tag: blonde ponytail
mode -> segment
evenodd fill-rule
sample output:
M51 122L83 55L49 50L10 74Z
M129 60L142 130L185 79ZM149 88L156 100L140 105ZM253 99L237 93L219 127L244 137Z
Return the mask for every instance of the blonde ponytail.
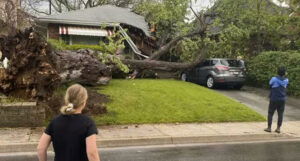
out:
M71 103L67 104L69 105L63 106L61 107L60 112L65 115L72 114L76 113L75 112L74 105Z
M76 111L76 109L84 107L84 106L86 103L88 96L87 91L85 88L78 84L76 84L69 87L66 92L65 99L65 106L62 106L60 110L60 112L64 115L74 114Z

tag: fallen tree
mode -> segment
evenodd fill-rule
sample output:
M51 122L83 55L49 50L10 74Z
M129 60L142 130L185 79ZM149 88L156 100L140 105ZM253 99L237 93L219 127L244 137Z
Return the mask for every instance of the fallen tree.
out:
M113 68L113 64L108 65L101 62L97 56L100 53L90 50L66 51L52 51L50 46L37 34L30 29L23 32L19 32L14 36L0 37L0 48L2 55L1 62L5 57L9 59L9 65L7 69L2 69L0 76L0 91L5 94L25 98L43 100L50 97L55 88L60 84L66 82L76 82L87 85L96 85L107 84L111 78L111 73ZM140 60L122 59L121 61L132 69L140 70L156 69L169 71L172 70L181 70L192 67L200 62L204 58L205 54L199 54L199 56L194 62L188 63L165 62L165 61L154 60L165 54L170 45L166 47L162 47L159 52L155 52L158 54L151 59ZM198 53L205 53L202 49ZM178 41L183 38L179 38L175 41Z
M38 34L31 28L24 31L20 31L11 36L0 36L0 50L2 54L1 61L6 57L9 61L9 65L7 69L1 69L0 78L0 91L7 95L9 95L37 100L46 100L51 97L54 90L62 83L71 81L87 85L96 85L107 84L111 78L112 71L117 66L112 62L107 62L104 64L99 56L102 53L84 49L76 51L53 51L48 43ZM187 37L199 36L202 37L206 32L206 26L203 22L201 27L198 31L194 31L190 33L176 37L168 43L162 46L147 59L141 60L123 59L121 57L119 61L129 66L131 70L135 70L130 78L134 78L143 70L156 69L168 71L180 71L194 66L204 59L206 53L205 49L199 49L197 52L198 57L192 62L187 63L169 62L158 60L164 55L168 53L172 47L177 45L175 44ZM204 21L203 16L201 20L201 22Z
M156 51L152 53L149 58L142 60L122 60L125 64L129 65L136 70L132 73L130 77L134 79L135 78L143 71L149 69L153 69L164 70L168 71L179 70L181 71L185 69L194 67L195 66L201 62L205 57L207 53L205 47L201 48L200 49L196 51L195 55L199 55L193 60L195 61L187 63L186 62L182 63L172 62L163 61L159 61L160 58L165 55L168 54L172 47L176 46L179 42L183 40L184 38L199 37L203 40L206 36L207 32L208 24L206 21L206 17L211 15L206 15L203 13L197 14L191 6L190 7L190 8L197 19L196 19L199 24L199 28L195 30L183 35L180 35L174 38L167 43L163 45Z
M201 62L205 57L206 53L204 49L202 49L197 51L199 54L197 58L192 62L188 62L181 63L175 62L171 62L156 60L147 59L143 60L137 60L127 59L123 59L122 62L127 65L134 69L140 69L144 70L149 69L153 69L169 71L179 70L183 70L194 67L195 66Z

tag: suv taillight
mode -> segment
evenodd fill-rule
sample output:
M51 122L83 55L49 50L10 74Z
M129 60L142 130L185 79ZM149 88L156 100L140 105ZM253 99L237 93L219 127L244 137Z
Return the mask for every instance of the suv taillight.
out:
M221 65L216 65L218 66L214 66L220 71L228 71L229 69L229 67Z

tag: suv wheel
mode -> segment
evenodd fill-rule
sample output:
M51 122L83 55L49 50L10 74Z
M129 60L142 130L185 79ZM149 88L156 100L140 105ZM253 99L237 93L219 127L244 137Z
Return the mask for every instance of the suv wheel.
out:
M209 76L206 81L206 86L211 89L215 87L215 85L214 78L211 76Z
M181 80L186 82L187 80L188 82L187 75L186 73L182 73L181 76Z

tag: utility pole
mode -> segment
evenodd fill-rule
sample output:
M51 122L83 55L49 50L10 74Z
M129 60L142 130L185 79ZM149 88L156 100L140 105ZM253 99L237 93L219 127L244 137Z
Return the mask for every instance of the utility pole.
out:
M50 16L51 14L52 10L51 12L52 8L52 2L53 1L49 0L49 12Z

